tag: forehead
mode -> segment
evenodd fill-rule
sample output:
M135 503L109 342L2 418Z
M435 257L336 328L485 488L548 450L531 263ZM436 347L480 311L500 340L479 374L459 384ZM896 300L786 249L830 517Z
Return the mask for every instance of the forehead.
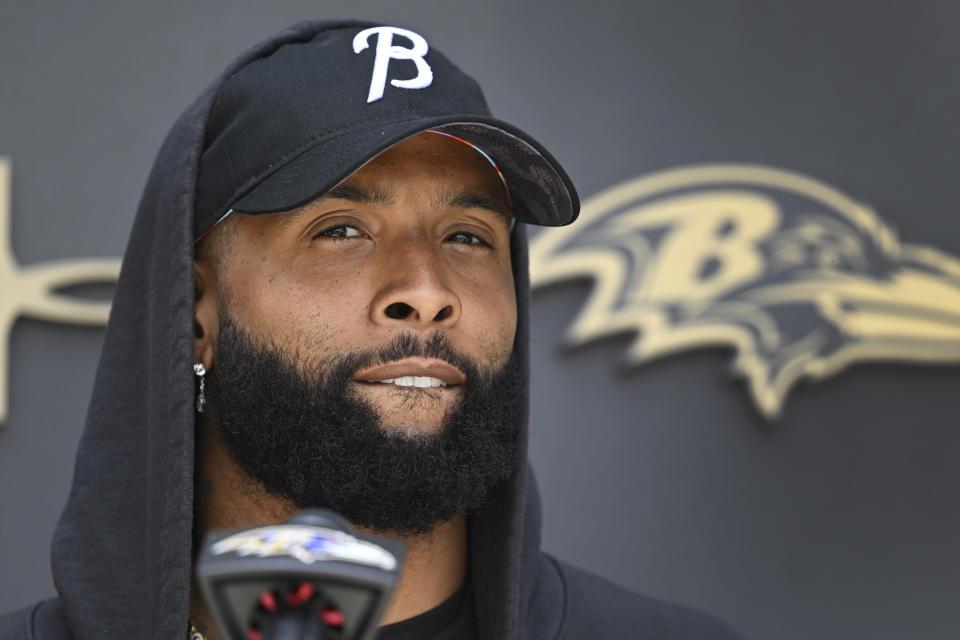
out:
M467 143L452 137L434 132L424 132L398 143L376 156L346 179L344 183L368 180L382 180L386 181L428 177L433 179L438 185L443 182L460 182L476 188L488 189L506 198L506 188L498 171L487 157Z
M506 219L512 218L507 185L490 159L465 142L449 136L431 132L423 132L394 145L373 158L326 194L309 204L291 212L271 214L253 214L235 213L214 227L198 246L201 254L211 253L208 247L219 246L227 252L233 245L237 228L255 227L254 234L275 226L284 227L326 199L345 195L376 204L392 203L400 185L416 184L421 195L430 196L435 204L454 202L455 206L474 205L499 213ZM226 252L213 248L212 253L219 254Z
M509 225L512 217L507 188L498 171L487 157L465 142L442 134L426 132L400 142L376 156L327 193L297 210L277 214L241 215L245 223L262 229L268 227L285 228L325 208L325 203L337 200L347 200L360 205L417 207L436 211L471 210L495 214L499 225Z

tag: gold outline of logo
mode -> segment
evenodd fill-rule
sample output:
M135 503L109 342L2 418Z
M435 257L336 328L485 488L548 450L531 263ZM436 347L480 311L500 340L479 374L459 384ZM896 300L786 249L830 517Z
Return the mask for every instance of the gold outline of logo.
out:
M17 265L9 233L11 217L11 164L8 158L0 156L0 289L3 293L0 297L0 428L5 424L7 416L8 378L10 336L14 322L19 317L30 317L44 321L96 326L106 324L111 304L72 299L56 292L67 287L86 284L116 282L121 262L116 259L92 259L60 260L24 266Z
M734 347L734 371L745 378L756 408L767 420L777 417L790 390L801 378L824 379L859 361L894 361L924 363L960 363L960 260L931 247L900 243L894 231L870 209L822 182L784 170L756 165L719 164L687 166L642 176L613 187L584 202L579 221L572 226L546 229L533 236L530 243L531 285L535 288L572 279L592 279L590 295L566 333L565 344L578 346L604 336L633 332L635 336L626 356L627 364L636 367L659 357L699 348ZM671 222L680 227L679 217L705 205L716 213L724 207L740 207L755 239L774 232L781 215L779 203L760 192L763 188L809 199L838 215L834 226L855 229L881 253L905 269L889 277L852 277L834 269L817 270L809 281L768 283L757 265L745 265L751 250L725 255L746 274L749 291L725 300L698 295L676 301L685 307L686 319L683 325L675 324L657 296L670 296L671 266L658 261L664 242L656 248L637 235L637 228L658 225L669 234ZM765 310L768 306L803 301L813 302L824 324L843 321L842 331L854 340L823 354L824 332L813 331L802 341L783 346L775 319ZM577 238L600 223L591 246L572 246ZM779 350L775 366L764 354L761 342ZM902 300L906 311L883 315L884 305L891 307ZM850 296L862 308L851 314L844 296ZM671 246L673 256L684 256L685 246Z

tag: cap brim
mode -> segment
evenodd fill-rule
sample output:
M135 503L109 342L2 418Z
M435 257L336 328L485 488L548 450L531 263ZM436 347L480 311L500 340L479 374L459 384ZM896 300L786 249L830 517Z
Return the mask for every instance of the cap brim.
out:
M512 126L495 119L468 115L420 119L374 126L369 123L356 129L344 131L320 140L282 160L252 182L252 186L228 207L233 211L251 214L275 213L296 209L313 201L347 178L369 161L398 142L431 128L454 134L476 145L491 156L502 172L510 193L517 219L526 223L549 226L566 225L576 219L579 211L579 200L571 181L557 161L531 137Z

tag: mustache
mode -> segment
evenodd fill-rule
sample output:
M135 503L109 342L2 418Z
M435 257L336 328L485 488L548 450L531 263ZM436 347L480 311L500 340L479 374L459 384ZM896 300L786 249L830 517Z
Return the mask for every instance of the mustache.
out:
M485 387L489 385L495 372L489 367L480 365L471 358L454 348L444 334L437 331L424 337L411 332L404 332L398 334L382 345L370 348L354 348L345 353L339 354L326 364L316 363L307 374L316 374L309 377L324 380L326 384L346 385L358 371L368 368L407 358L430 358L444 361L460 370L465 376L465 385L469 387Z

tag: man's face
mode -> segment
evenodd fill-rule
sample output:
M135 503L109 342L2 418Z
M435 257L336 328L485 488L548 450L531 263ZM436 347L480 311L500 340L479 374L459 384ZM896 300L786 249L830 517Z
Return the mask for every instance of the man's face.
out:
M516 323L516 304L510 258L510 236L504 186L489 163L480 154L463 143L438 134L425 133L400 143L377 157L326 196L290 214L243 216L236 223L234 245L220 273L218 287L238 323L258 342L269 341L308 362L328 361L351 349L378 347L405 331L425 338L439 331L453 349L496 371L504 365L512 348ZM378 409L384 424L416 431L436 429L462 395L462 373L439 359L406 358L358 372L350 386Z
M510 234L504 187L489 163L472 148L444 136L426 133L399 144L382 154L324 197L293 213L237 217L217 271L218 319L210 388L213 409L221 423L222 436L235 461L269 490L302 507L334 507L357 524L403 532L419 532L483 503L490 488L509 474L516 464L516 423L523 412L519 363L511 357L516 323L516 304L510 259ZM197 313L212 303L201 295Z

